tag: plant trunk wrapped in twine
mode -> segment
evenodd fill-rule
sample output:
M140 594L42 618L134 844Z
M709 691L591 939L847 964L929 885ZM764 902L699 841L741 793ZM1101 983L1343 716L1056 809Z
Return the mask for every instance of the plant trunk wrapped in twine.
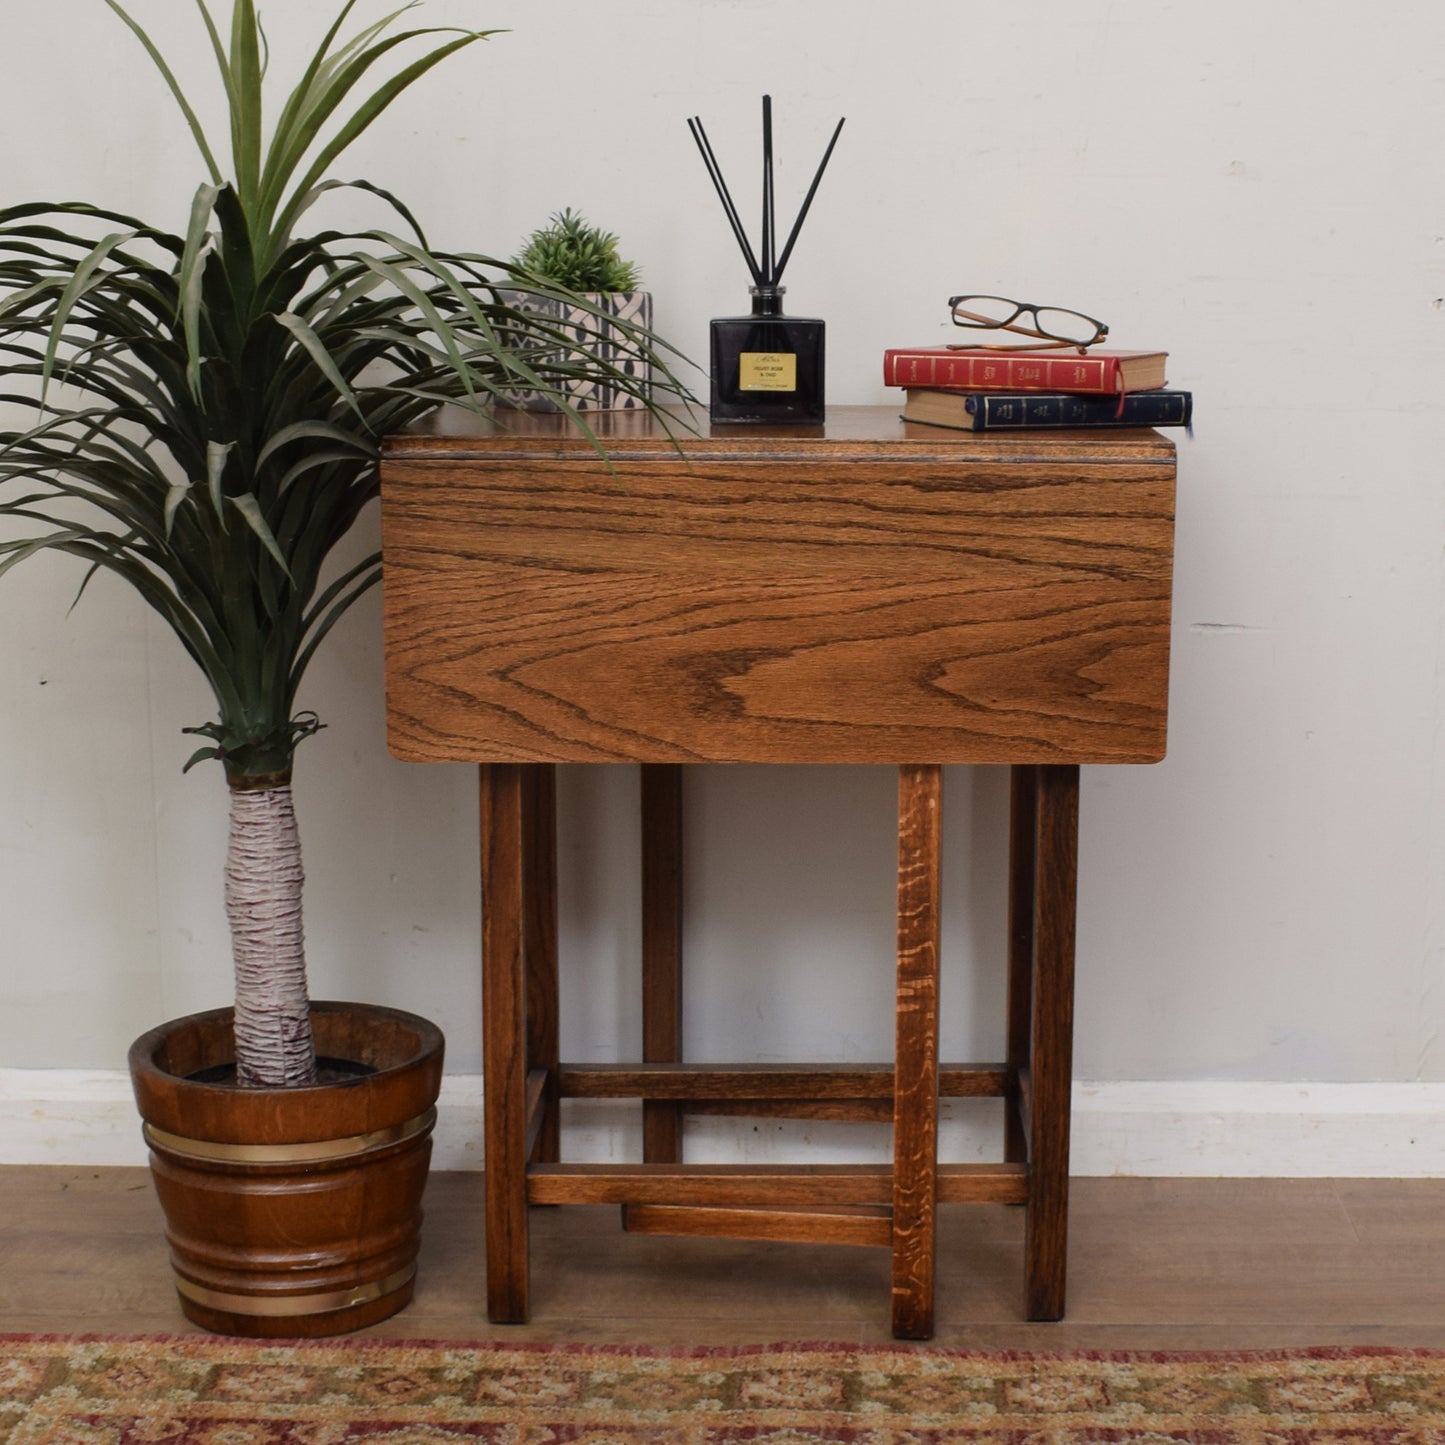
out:
M237 1082L244 1086L306 1085L317 1081L309 1006L302 917L303 869L290 778L234 779L230 793L230 828L224 900L232 934L235 969L235 1029L237 1048Z

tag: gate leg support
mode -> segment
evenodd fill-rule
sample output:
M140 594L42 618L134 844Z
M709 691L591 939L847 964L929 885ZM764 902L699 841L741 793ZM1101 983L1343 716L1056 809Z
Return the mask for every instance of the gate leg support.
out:
M494 1323L523 1323L528 1314L528 1238L526 1188L526 989L524 931L524 768L515 764L485 764L480 767L480 804L485 1195L488 1319Z
M651 1064L682 1061L682 765L642 764L641 769L642 835L642 986L643 1060ZM661 1101L643 1102L643 1159L649 1163L681 1163L683 1111L679 1105Z
M925 1340L933 1335L937 1180L937 1136L939 1069L938 991L941 872L940 866L942 769L937 764L905 765L899 771L898 933L892 1234L892 1325L896 1338Z
M1031 1321L1061 1320L1065 1311L1071 1107L1079 776L1077 765L1046 765L1038 768L1036 827L1032 1011L1030 1161L1026 1232L1026 1315Z

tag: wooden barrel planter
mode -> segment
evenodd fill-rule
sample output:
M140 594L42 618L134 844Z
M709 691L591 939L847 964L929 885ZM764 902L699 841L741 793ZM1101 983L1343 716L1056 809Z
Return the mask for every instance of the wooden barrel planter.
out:
M131 1078L151 1155L152 1176L163 1209L181 1307L189 1320L214 1333L260 1337L318 1336L357 1330L401 1310L413 1294L424 1195L445 1045L440 1030L420 1017L379 1007L345 1003L312 1003L312 1023L325 1081L303 1088L243 1089L235 1087L232 1011L225 1008L172 1021L140 1037L129 1051Z

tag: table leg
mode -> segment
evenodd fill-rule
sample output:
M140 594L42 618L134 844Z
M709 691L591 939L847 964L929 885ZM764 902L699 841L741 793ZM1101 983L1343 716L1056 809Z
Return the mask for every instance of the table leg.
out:
M892 1225L892 1321L895 1338L926 1339L933 1334L937 1176L939 939L941 878L940 864L942 769L937 765L905 765L899 771L898 933Z
M525 1323L528 1311L528 1241L526 1188L526 1020L525 1016L523 768L514 764L484 764L480 767L483 1059L485 1162L485 1226L488 1316L493 1323Z
M1021 1076L1028 1072L1032 1026L1032 987L1036 885L1036 853L1038 767L1021 763L1011 768L1011 788L1008 928L1007 1062L1009 1067L1009 1092L1005 1112L1004 1159L1011 1164L1028 1162L1028 1122L1020 1087Z
M1031 1080L1030 1164L1026 1232L1026 1314L1030 1320L1062 1319L1065 1307L1071 1104L1079 771L1077 765L1048 765L1038 768Z
M672 764L642 764L641 769L642 1018L644 1063L680 1063L682 1056L682 766ZM643 1102L643 1158L648 1164L681 1162L683 1113L680 1105L661 1101Z
M527 1070L545 1069L544 1109L532 1156L534 1162L558 1162L560 1157L558 985L556 861L556 768L549 763L522 766L523 892L524 907L523 946L525 959Z

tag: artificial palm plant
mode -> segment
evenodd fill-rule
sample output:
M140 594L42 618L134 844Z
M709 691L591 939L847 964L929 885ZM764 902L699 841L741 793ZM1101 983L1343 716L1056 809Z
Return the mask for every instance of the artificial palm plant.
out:
M30 406L34 425L0 434L0 515L40 525L0 543L0 572L41 550L58 551L127 580L169 624L214 691L218 716L189 729L206 740L190 760L220 759L232 794L226 897L235 950L238 1077L243 1084L280 1086L314 1079L301 923L301 863L290 785L294 749L322 724L296 702L307 664L338 618L379 579L378 555L342 569L333 552L377 493L379 439L448 400L480 405L519 384L547 393L575 417L564 384L593 378L640 397L646 386L524 304L527 293L580 299L512 264L431 249L402 202L361 180L400 219L395 231L301 230L333 181L329 169L396 97L448 56L496 32L396 27L407 7L344 37L355 0L343 4L266 134L262 124L266 44L252 0L233 0L228 38L199 0L229 109L230 175L156 43L116 0L105 1L146 48L188 121L210 177L196 191L183 235L83 203L22 205L0 210L0 400ZM680 391L651 333L631 328L663 391Z

